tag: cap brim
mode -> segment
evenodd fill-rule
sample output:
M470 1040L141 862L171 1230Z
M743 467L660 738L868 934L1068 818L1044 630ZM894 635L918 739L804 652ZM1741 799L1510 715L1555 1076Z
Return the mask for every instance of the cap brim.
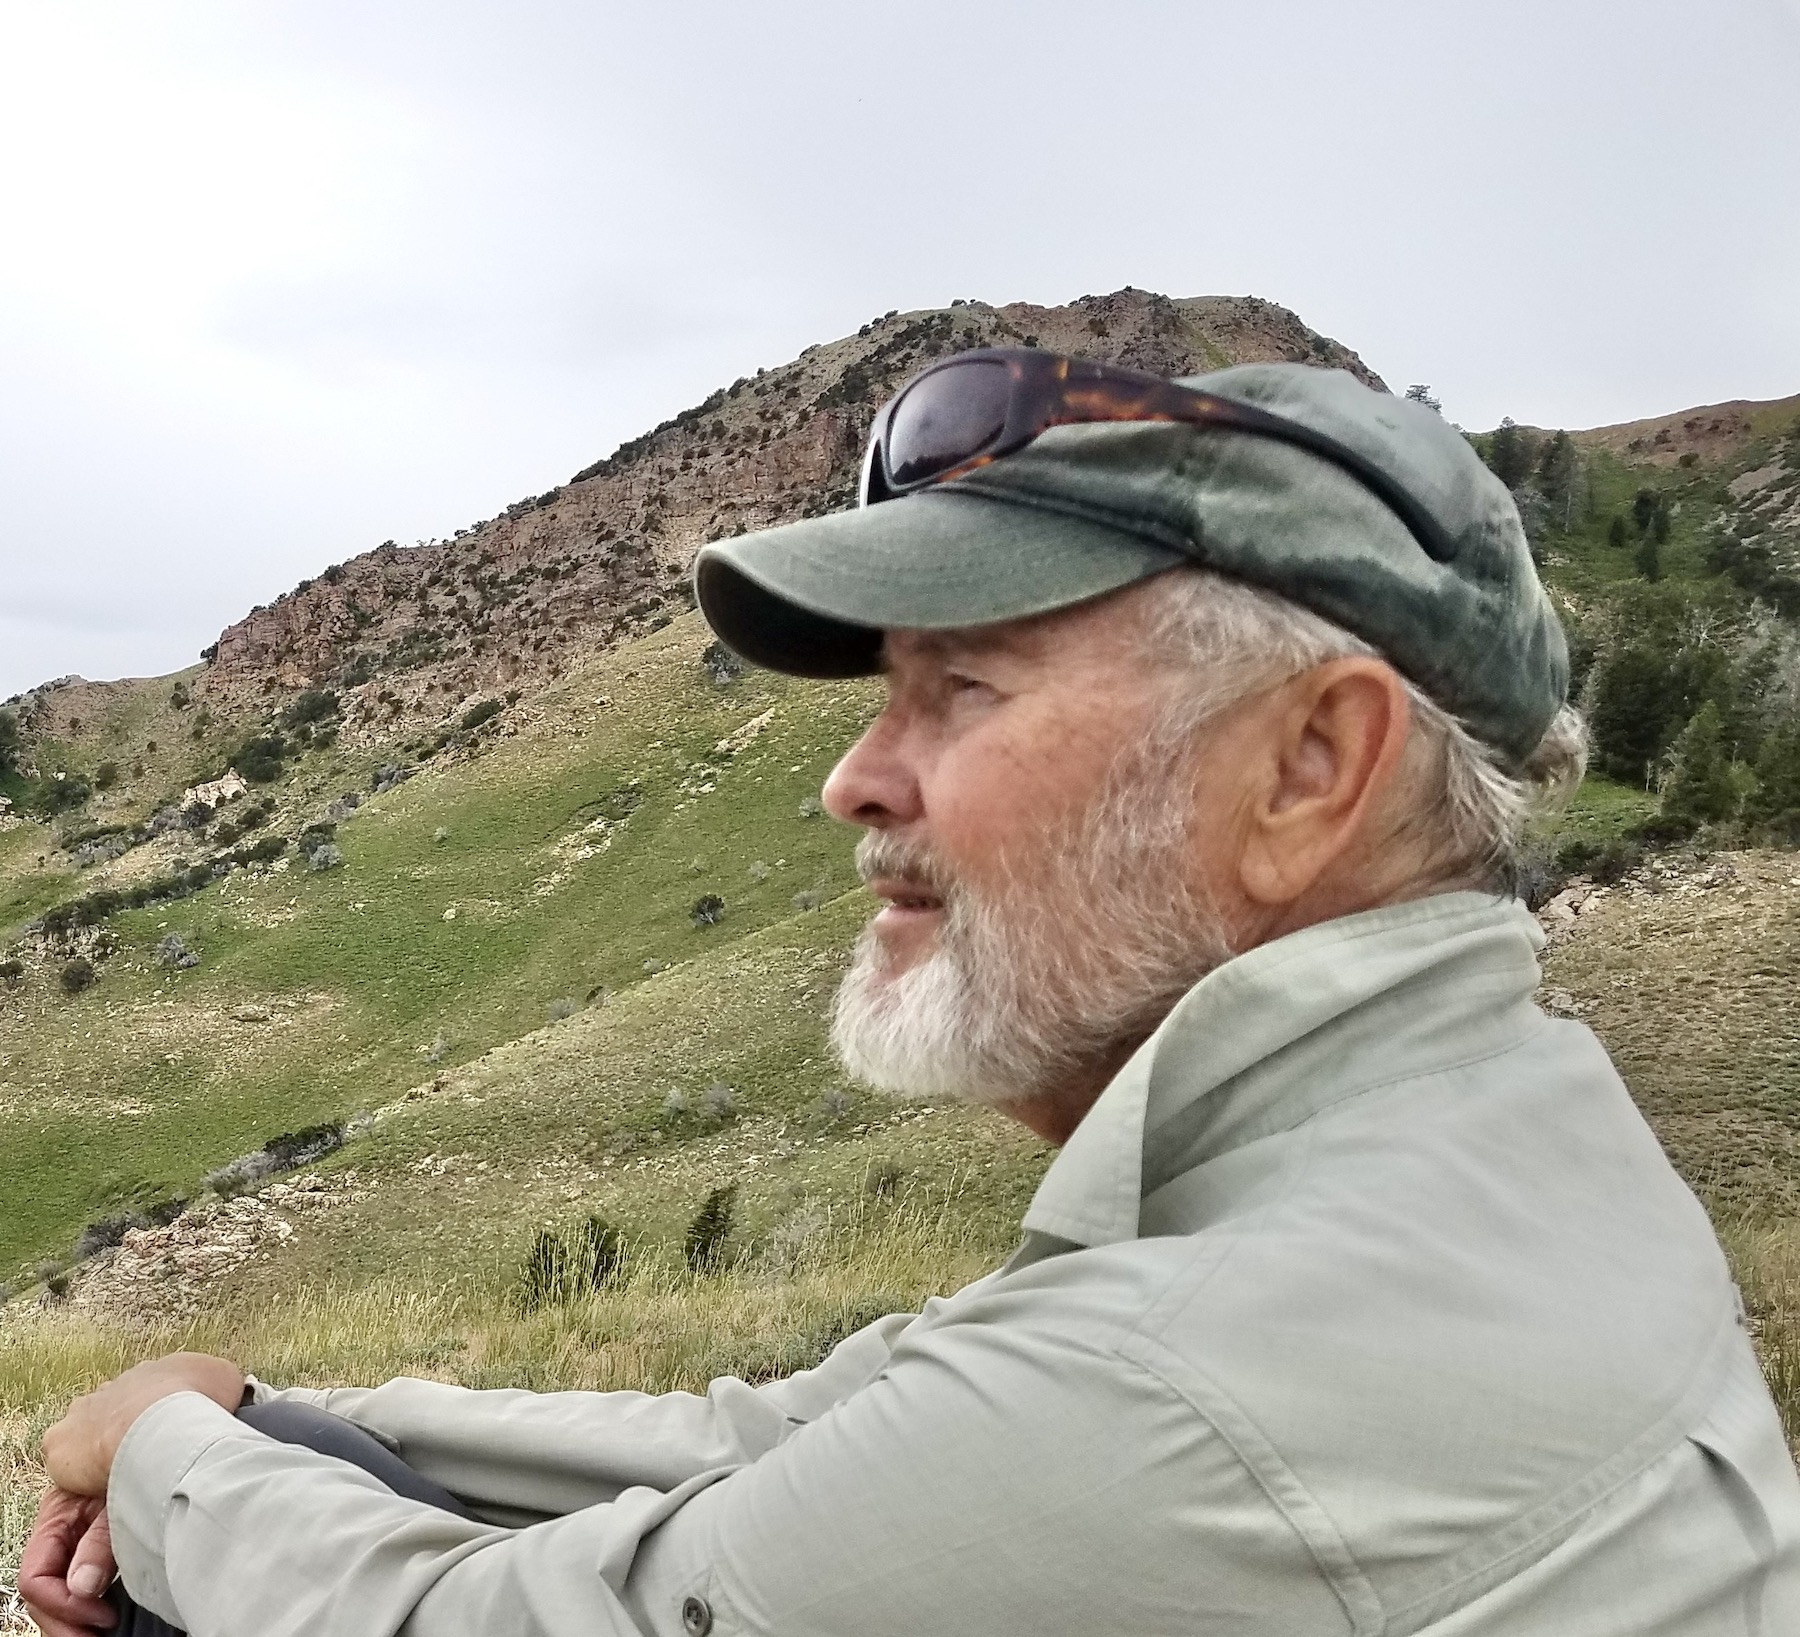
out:
M937 489L867 507L714 542L700 551L695 566L696 598L708 622L728 647L758 666L803 677L841 679L879 671L882 637L889 629L941 630L997 623L1067 607L1124 587L1183 562L1181 552L1089 519L971 493Z

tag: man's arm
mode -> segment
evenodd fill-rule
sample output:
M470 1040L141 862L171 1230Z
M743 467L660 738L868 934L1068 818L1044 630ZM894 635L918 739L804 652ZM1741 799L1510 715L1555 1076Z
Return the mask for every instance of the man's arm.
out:
M401 1500L342 1464L265 1440L194 1395L169 1399L144 1415L119 1451L110 1498L119 1558L133 1596L200 1637L330 1631L334 1637L578 1637L781 1632L782 1637L1160 1631L1228 1624L1247 1633L1347 1632L1345 1610L1304 1543L1203 1417L1160 1377L1104 1346L1072 1338L1066 1325L1040 1329L983 1301L943 1325L913 1327L876 1380L747 1463L694 1474L672 1489L630 1488L607 1502L516 1532L467 1521Z
M915 1321L912 1314L886 1316L845 1339L818 1367L755 1388L728 1377L713 1382L704 1396L689 1393L480 1391L402 1377L376 1388L276 1389L253 1382L257 1402L291 1398L348 1418L388 1445L415 1470L450 1490L491 1520L511 1524L533 1522L603 1503L636 1486L672 1490L700 1473L742 1465L767 1453L799 1426L815 1419L871 1382L887 1364L895 1339Z

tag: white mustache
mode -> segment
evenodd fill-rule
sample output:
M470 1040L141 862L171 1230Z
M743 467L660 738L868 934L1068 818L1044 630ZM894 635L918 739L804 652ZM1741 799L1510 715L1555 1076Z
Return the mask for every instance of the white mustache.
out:
M862 839L856 848L855 863L861 878L866 884L873 879L887 877L920 888L922 893L947 902L956 889L956 882L928 847L871 830Z

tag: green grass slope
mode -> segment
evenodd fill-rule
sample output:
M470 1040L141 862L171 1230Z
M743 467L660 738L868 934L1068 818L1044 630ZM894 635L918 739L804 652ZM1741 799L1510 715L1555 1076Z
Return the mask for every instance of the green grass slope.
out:
M356 1115L573 1007L607 1005L645 978L646 961L676 967L802 911L853 886L850 835L801 807L874 704L868 689L809 687L759 673L721 689L699 665L706 634L691 616L578 672L506 719L508 732L471 760L432 764L411 781L366 802L338 831L343 867L314 873L293 852L273 867L244 870L184 901L118 915L108 924L120 943L93 990L70 998L41 966L0 1004L0 1279L65 1250L83 1223L170 1194L192 1195L205 1172L278 1132ZM89 883L66 870L36 871L48 838L35 825L0 834L0 910L13 927ZM317 808L363 767L348 755L309 767L289 809ZM202 956L197 969L171 973L155 963L157 941L174 931ZM725 900L724 920L696 930L689 910L709 893ZM714 748L749 723L741 750Z

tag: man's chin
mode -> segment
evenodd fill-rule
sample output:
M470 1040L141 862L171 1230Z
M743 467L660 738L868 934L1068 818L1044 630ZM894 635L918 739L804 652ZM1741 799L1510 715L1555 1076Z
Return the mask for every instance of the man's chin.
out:
M938 951L944 913L942 909L909 909L890 904L871 919L866 930L878 953L880 974L883 979L897 978L929 961Z

